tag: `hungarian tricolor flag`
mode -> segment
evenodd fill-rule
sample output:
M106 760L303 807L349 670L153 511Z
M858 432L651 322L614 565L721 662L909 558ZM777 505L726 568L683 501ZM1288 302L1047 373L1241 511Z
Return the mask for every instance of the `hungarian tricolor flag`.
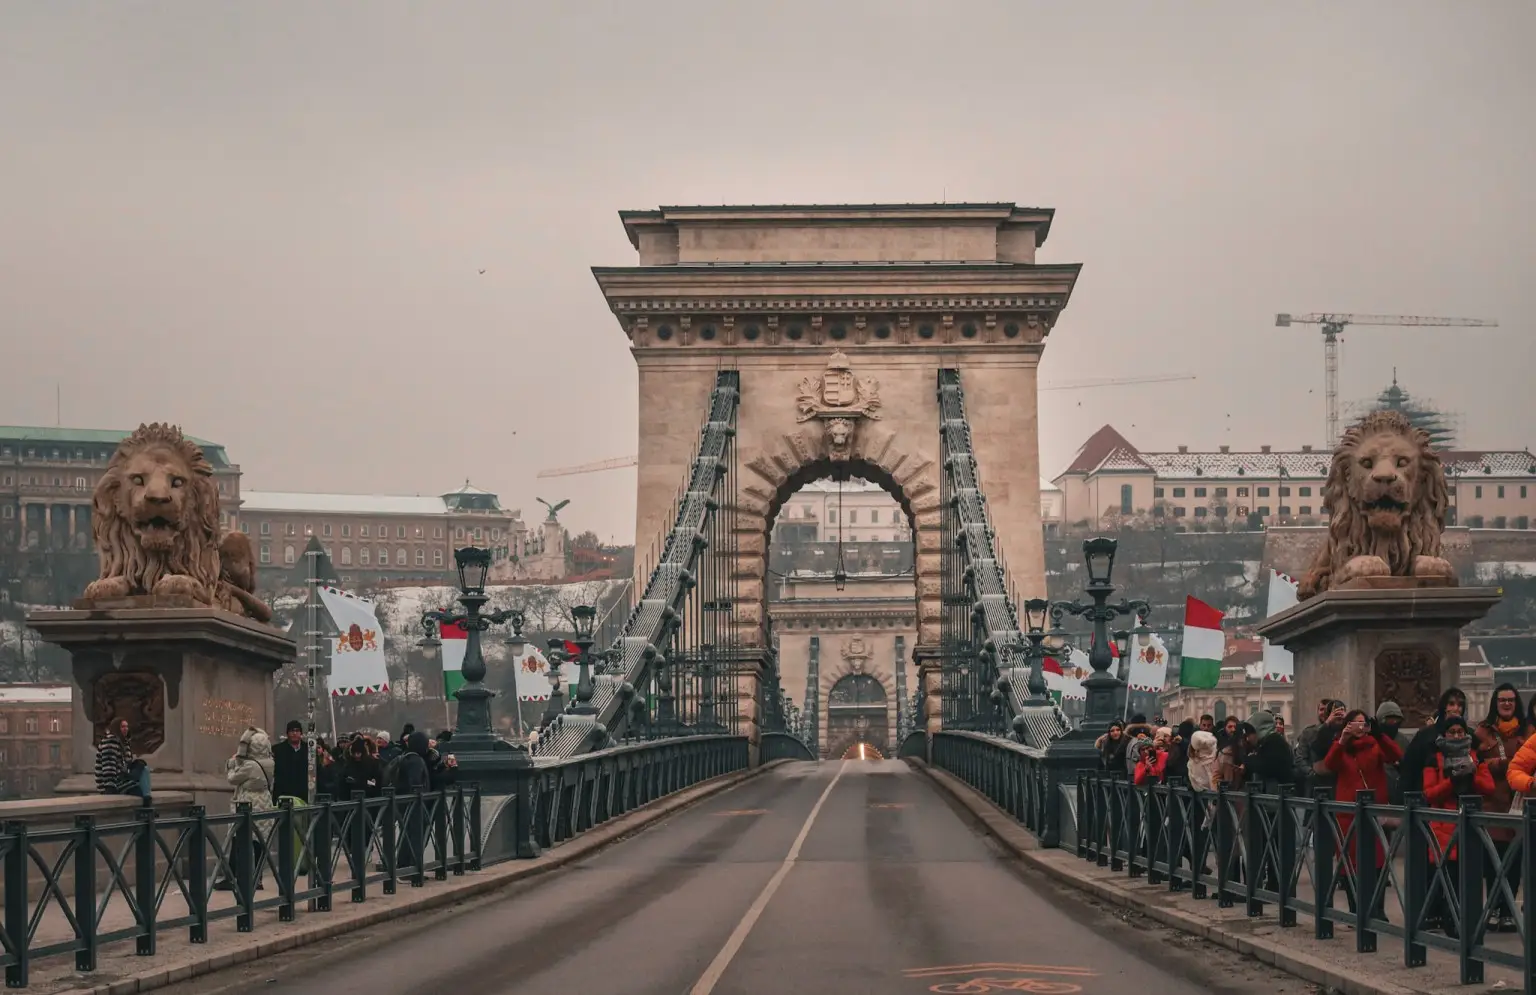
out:
M440 626L441 651L443 668L445 698L452 698L455 691L466 683L462 675L463 662L466 654L467 638L467 631L462 623Z
M1207 689L1215 688L1219 682L1224 650L1223 613L1193 596L1187 596L1186 603L1180 681L1180 686Z

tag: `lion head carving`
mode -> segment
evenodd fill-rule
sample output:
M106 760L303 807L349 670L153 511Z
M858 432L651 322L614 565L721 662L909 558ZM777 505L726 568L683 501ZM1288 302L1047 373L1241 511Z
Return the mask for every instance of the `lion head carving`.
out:
M1400 411L1373 411L1345 433L1335 451L1322 495L1330 515L1328 540L1301 583L1299 593L1303 599L1363 576L1434 577L1454 581L1454 573L1441 556L1441 536L1448 507L1448 490L1440 458L1431 448L1428 435L1415 427Z
M174 426L159 423L143 425L119 445L93 495L93 535L101 560L101 578L87 588L87 598L167 593L184 594L211 605L220 577L219 540L219 499L211 468L202 451Z

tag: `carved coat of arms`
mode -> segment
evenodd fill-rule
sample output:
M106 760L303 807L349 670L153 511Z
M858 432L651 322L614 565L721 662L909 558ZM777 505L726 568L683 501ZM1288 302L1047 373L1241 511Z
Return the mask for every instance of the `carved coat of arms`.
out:
M863 673L870 654L867 643L861 635L854 635L844 641L841 648L841 656L854 673Z
M797 421L822 420L827 453L834 460L847 460L851 455L853 440L858 420L864 418L879 420L879 382L872 378L857 378L845 353L838 351L832 355L823 374L818 377L805 377L800 381L797 403Z

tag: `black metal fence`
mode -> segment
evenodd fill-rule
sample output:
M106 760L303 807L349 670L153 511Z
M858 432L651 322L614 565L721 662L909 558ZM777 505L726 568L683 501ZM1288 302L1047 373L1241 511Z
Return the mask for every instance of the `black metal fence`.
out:
M553 846L642 805L717 776L743 770L749 766L749 743L745 736L712 735L680 737L673 740L636 743L583 755L555 764L537 766L532 773L533 801L527 830L540 848Z
M8 987L27 987L33 959L74 952L78 972L95 971L101 944L133 938L138 955L154 956L160 931L186 928L191 943L205 943L212 922L233 918L240 933L253 930L256 913L275 908L281 921L292 921L301 902L311 911L329 911L338 892L362 903L373 886L393 895L402 880L419 888L429 875L439 880L480 868L480 798L477 785L424 794L362 797L295 808L288 799L276 810L254 814L246 804L232 814L210 815L200 806L181 817L161 818L147 805L129 822L97 823L93 816L79 816L70 828L34 829L23 823L7 823L0 834L0 855L4 884L0 959Z
M1350 803L1292 792L1196 791L1181 783L1137 787L1123 776L1084 769L1065 781L1045 753L994 737L947 731L933 737L933 761L980 791L1051 846L1058 839L1087 861L1231 908L1240 904L1252 918L1272 911L1282 927L1300 927L1305 919L1318 940L1333 939L1337 924L1352 926L1358 953L1376 952L1383 935L1399 942L1405 967L1424 967L1430 948L1456 956L1462 984L1482 984L1487 963L1512 969L1522 974L1525 992L1536 992L1536 931L1527 913L1527 897L1536 893L1536 799L1514 812L1482 811L1480 796L1463 797L1457 810L1428 807L1412 792L1402 805L1378 804L1367 790Z
M102 945L132 939L138 956L154 956L162 932L186 928L190 943L206 943L210 924L232 918L239 932L252 931L258 913L275 910L280 921L293 921L301 904L310 912L330 912L334 901L364 902L370 893L395 894L401 882L420 888L429 877L441 881L517 855L529 856L666 795L749 765L748 740L739 736L698 736L628 745L525 769L520 792L500 812L521 845L487 852L484 841L498 814L481 808L488 801L477 784L458 785L441 792L331 800L294 808L289 800L273 811L211 815L199 806L180 816L163 818L150 805L110 823L82 815L69 827L39 829L15 821L0 827L0 959L8 987L27 987L35 960L73 953L77 972L95 972Z

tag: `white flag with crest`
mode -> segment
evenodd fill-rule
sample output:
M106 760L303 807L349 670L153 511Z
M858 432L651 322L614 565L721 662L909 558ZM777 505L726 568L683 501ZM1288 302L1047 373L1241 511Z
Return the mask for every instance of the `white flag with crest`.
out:
M1270 574L1266 617L1272 617L1298 603L1298 583L1294 579L1271 568ZM1290 650L1271 644L1266 638L1263 642L1263 668L1266 681L1291 682L1294 678L1294 658Z
M1132 659L1127 683L1132 690L1159 692L1165 687L1168 663L1168 652L1160 637L1155 632L1136 638L1131 647Z
M320 586L320 599L339 633L332 641L332 663L328 683L329 693L334 696L346 696L389 691L382 627L377 620L375 603L332 587Z

